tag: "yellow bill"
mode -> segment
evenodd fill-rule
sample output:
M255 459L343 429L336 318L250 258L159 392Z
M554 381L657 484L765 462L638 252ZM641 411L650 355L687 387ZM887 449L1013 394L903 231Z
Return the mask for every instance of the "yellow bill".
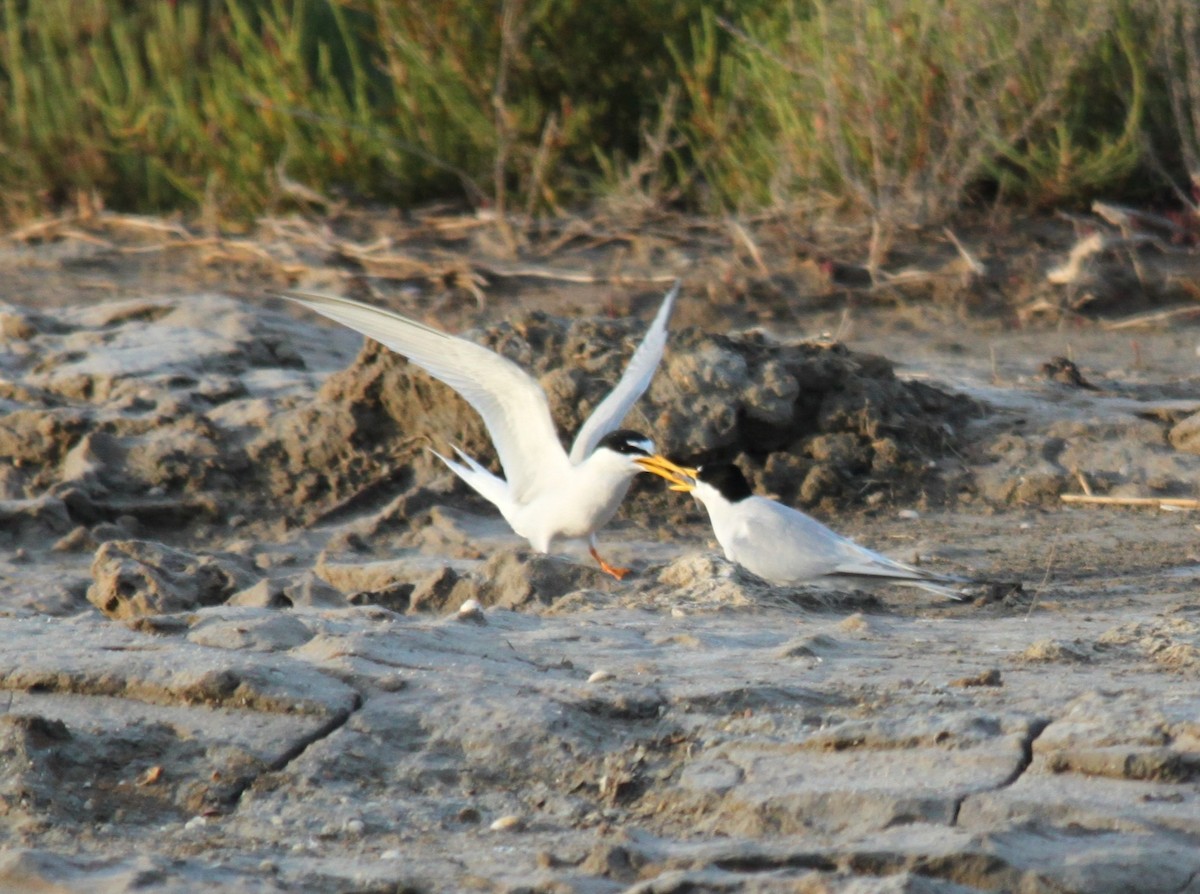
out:
M659 476L670 482L669 489L674 491L689 492L694 489L697 471L691 468L683 467L677 465L661 455L656 455L651 457L634 459L636 463L646 471Z

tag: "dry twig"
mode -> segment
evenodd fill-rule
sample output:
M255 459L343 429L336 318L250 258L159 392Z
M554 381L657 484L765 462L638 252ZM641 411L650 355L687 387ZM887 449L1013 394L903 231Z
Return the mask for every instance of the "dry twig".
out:
M1158 310L1127 317L1121 320L1107 322L1101 327L1107 331L1115 331L1138 328L1147 327L1177 319L1200 315L1200 307L1190 306L1183 306L1162 310Z
M1131 497L1077 494L1060 494L1061 501L1071 503L1084 503L1106 505L1129 506L1166 506L1184 509L1200 509L1200 499L1188 498L1153 497Z
M737 220L729 219L729 226L734 235L744 246L751 256L760 274L765 277L769 277L770 272L765 263L760 249L746 229Z
M982 276L986 273L986 268L980 260L964 246L953 231L946 227L943 232L956 248L966 264L969 272L975 276Z

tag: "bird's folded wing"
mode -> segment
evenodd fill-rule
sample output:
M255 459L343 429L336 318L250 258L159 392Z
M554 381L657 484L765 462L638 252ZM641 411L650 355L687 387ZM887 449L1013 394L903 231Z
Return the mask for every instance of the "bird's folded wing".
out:
M777 583L808 581L832 572L842 557L842 538L809 516L769 499L752 497L736 504L732 511L731 522L725 529L723 544L736 560L760 576Z
M969 580L953 575L935 572L900 562L856 544L849 543L857 553L849 554L838 565L834 574L863 578L874 578L901 583L910 582L925 589L956 599L963 598L956 589Z
M394 313L340 297L300 291L288 291L285 296L388 347L458 392L483 418L503 468L513 499L519 502L542 482L550 480L568 467L568 461L553 424L545 393L535 379L513 362L491 350Z
M888 559L880 555L876 557L868 557L839 562L833 574L868 578L873 577L898 580L927 581L937 581L942 579L940 575Z
M662 358L668 334L667 327L674 302L680 290L680 282L677 280L665 298L641 343L632 356L622 377L614 388L596 408L580 429L571 448L569 460L577 464L586 459L604 436L617 428L632 406L648 387Z

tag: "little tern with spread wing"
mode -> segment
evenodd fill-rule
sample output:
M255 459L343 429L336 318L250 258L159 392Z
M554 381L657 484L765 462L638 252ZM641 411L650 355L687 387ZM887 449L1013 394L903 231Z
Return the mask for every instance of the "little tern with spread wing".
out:
M727 558L770 582L783 585L828 582L839 577L917 587L955 599L963 598L954 587L968 582L963 579L932 573L894 560L856 544L807 515L771 499L754 495L743 473L735 464L705 464L693 469L679 466L659 455L635 460L642 468L669 480L671 490L691 493L706 508L716 537Z
M383 344L457 391L482 417L505 475L501 479L455 446L460 463L434 452L453 472L496 507L514 531L526 539L537 552L546 553L555 539L587 538L591 555L605 572L620 580L629 570L608 564L597 552L596 532L614 516L634 477L643 470L634 461L655 454L653 441L640 433L616 427L650 384L665 349L668 321L681 284L677 281L666 297L617 385L594 410L579 431L568 454L563 448L553 423L548 400L539 383L517 364L487 348L391 312L345 298L302 291L285 291L283 296Z

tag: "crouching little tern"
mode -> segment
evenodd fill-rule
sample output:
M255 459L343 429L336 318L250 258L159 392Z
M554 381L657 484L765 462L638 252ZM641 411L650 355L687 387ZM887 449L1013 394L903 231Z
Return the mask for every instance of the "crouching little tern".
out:
M754 495L740 468L731 464L705 464L693 469L679 466L659 455L634 460L644 469L670 481L672 490L691 493L707 510L715 536L727 558L768 581L783 585L830 582L838 577L912 586L957 599L963 598L954 588L969 581L906 565L858 545L805 514L770 499Z
M455 446L460 463L434 452L441 461L478 493L495 505L513 530L539 552L546 553L556 539L587 538L590 553L604 571L620 580L629 570L608 564L597 552L596 532L614 516L634 477L643 469L634 463L656 453L652 440L638 433L616 427L650 383L664 352L669 317L680 286L677 281L666 297L618 383L583 424L568 454L563 448L553 424L547 397L537 381L517 364L484 347L391 312L342 297L299 291L285 291L284 296L383 344L457 391L482 417L505 475L501 479Z

